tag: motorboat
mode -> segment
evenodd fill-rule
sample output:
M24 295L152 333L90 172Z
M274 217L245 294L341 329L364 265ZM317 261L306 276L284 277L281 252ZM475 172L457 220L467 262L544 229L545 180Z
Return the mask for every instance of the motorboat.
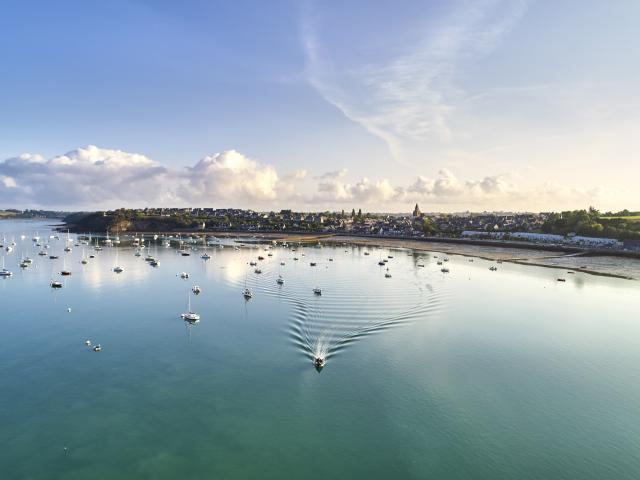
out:
M182 272L178 274L181 277L179 278L185 279L189 278L189 274L186 272Z
M497 267L496 266L492 266L488 268L490 269L488 270L493 271L497 271Z
M262 270L258 268L257 267L254 271L254 273L259 274L263 273L262 272Z
M158 267L160 265L160 261L155 259L149 263L150 265L154 267Z
M52 280L50 283L50 287L53 288L62 288L63 285L62 282L56 280Z
M283 280L282 276L279 276L276 281L277 284L282 285L284 284L284 278Z
M313 290L313 293L316 295L322 295L322 291L321 288L317 287L316 286Z
M201 254L201 259L206 260L208 260L212 257L207 253L205 252L202 256Z
M310 266L312 266L312 267L317 265L316 262L310 262Z
M247 299L253 298L252 297L252 293L250 289L246 288L245 288L243 292L243 296Z
M197 285L194 285L192 288L192 292L196 295L200 294L201 292L201 287Z
M118 265L114 267L113 270L116 273L122 273L124 270L125 269L121 266Z
M444 266L441 270L442 273L449 273L449 269L445 267Z
M380 260L378 263L378 265L383 266L385 265L384 261Z
M392 277L391 273L387 272L386 274L385 272L385 278L390 278Z
M314 365L316 368L317 369L322 369L325 365L326 362L324 358L318 356L314 358Z

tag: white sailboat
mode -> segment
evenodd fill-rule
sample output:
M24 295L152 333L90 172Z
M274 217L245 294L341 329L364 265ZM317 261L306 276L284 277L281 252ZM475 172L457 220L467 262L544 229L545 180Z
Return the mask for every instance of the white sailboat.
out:
M71 246L71 240L69 234L69 230L67 230L67 234L66 245L64 249L65 252L71 252L72 250L70 244Z
M118 253L118 249L116 246L116 265L113 269L114 272L117 273L121 273L125 270L124 269L123 267L119 265L118 259L119 257Z
M5 259L3 255L2 262L2 268L0 271L0 277L5 277L3 278L9 277L13 275L13 272L10 271L5 268Z
M196 313L191 310L190 296L190 291L187 292L188 300L188 308L187 312L181 314L181 318L186 321L190 323L195 323L199 322L200 318L200 315Z

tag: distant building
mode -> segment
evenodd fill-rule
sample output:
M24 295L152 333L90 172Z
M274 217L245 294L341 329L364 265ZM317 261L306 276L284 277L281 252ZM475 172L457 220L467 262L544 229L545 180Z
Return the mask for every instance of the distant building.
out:
M413 211L413 217L420 217L422 216L422 212L421 212L417 203L416 203L415 207Z

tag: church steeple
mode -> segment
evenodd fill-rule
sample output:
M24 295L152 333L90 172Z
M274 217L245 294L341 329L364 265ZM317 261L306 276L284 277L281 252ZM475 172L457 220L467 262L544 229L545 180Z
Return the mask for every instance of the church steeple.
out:
M413 211L413 215L414 217L418 217L422 216L422 214L417 203L416 203L415 207Z

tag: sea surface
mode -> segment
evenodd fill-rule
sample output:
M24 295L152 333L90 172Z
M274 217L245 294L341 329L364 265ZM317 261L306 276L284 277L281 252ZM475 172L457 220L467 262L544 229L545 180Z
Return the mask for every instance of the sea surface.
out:
M408 250L371 247L251 244L226 240L219 246L189 245L190 256L181 256L175 242L168 248L149 237L140 258L124 236L120 245L96 252L71 235L72 252L64 253L66 234L55 240L48 222L2 220L0 230L5 246L15 242L12 252L1 252L6 266L14 275L0 281L0 479L15 479L385 479L640 479L640 291L639 282L458 256ZM189 324L180 317L188 308L189 296L192 310L202 315L199 323ZM40 236L57 260L39 255L34 236ZM161 262L157 268L144 261L149 252ZM319 372L312 363L316 355L327 360ZM23 269L18 265L25 255L34 263ZM247 301L241 294L246 285L254 295ZM100 353L85 345L86 340L102 346ZM64 283L61 289L50 288L52 278ZM200 295L189 294L194 284L202 287ZM112 270L118 264L125 269L120 275ZM82 256L96 255L82 266Z

